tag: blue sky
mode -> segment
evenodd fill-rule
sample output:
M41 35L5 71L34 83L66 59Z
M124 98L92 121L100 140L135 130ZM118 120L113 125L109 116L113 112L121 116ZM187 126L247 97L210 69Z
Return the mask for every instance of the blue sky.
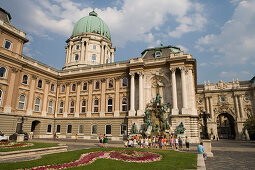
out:
M255 66L255 0L181 0L95 0L95 10L110 28L113 45L117 48L115 57L115 61L121 61L139 57L141 52L148 47L156 47L163 43L163 45L172 45L180 47L186 53L190 53L193 57L197 59L198 75L198 83L203 83L205 79L211 82L226 81L232 81L232 78L243 80L249 80L254 76ZM60 69L63 67L65 59L65 42L71 35L74 24L81 18L88 15L93 6L91 1L83 0L0 0L0 6L12 14L12 24L27 33L27 37L30 41L24 47L24 54L53 67Z

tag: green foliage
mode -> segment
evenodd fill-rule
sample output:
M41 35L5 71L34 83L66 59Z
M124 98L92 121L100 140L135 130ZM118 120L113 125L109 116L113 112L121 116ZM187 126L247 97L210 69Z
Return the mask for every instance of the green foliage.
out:
M196 169L197 161L197 154L194 153L180 152L169 150L142 149L117 148L93 148L91 149L86 149L67 152L57 153L55 154L45 155L40 159L29 161L24 162L6 163L0 163L0 169L6 169L4 170L13 169L19 169L30 168L42 165L59 164L71 162L76 160L80 158L81 154L90 152L101 151L105 151L116 150L114 151L123 150L129 150L146 151L158 153L163 156L162 160L156 162L146 163L133 163L113 160L103 159L99 159L92 163L84 166L72 168L73 169L85 169L112 170L117 169L115 170L124 169L141 170L156 169L154 170L161 169Z
M249 117L246 121L244 125L245 129L247 129L250 135L251 134L255 134L255 116L253 115Z

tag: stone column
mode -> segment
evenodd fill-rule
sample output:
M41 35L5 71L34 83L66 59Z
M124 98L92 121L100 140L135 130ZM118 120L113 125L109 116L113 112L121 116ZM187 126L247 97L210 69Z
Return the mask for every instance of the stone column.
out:
M46 117L47 113L47 102L49 90L49 86L50 82L49 80L46 80L46 84L44 90L43 103L42 112L42 116L45 117Z
M240 119L239 106L238 101L238 97L235 93L234 95L234 98L235 108L237 116L237 119Z
M99 104L101 105L99 109L100 109L100 117L105 117L105 115L106 109L105 111L106 107L106 101L108 100L105 100L105 92L106 88L105 87L106 81L103 77L103 79L101 79L101 100L98 101L100 101Z
M13 67L11 69L11 75L9 85L7 94L6 99L7 100L4 108L4 112L7 113L11 113L11 105L13 94L15 82L16 76L17 71L18 73L18 69Z
M80 95L81 87L81 83L79 80L77 83L76 99L76 104L75 113L74 117L79 117L80 109Z
M103 64L104 62L104 43L102 41L101 45L101 49L100 60L100 64Z
M85 62L85 58L84 54L85 50L84 41L83 39L81 42L81 56L80 57L82 62Z
M189 68L188 71L188 75L190 82L189 81L190 87L190 89L191 101L189 101L192 109L192 114L197 114L196 107L196 105L195 100L196 102L195 91L194 82L193 73L193 69Z
M182 93L182 104L183 102L182 114L186 114L187 112L187 96L186 81L186 68L184 67L180 67L181 73L181 77Z
M242 95L238 95L239 108L240 110L239 109L240 117L241 119L245 117L244 113L243 108Z
M205 97L206 109L206 113L210 113L210 110L209 107L210 109L209 104L209 97L207 96Z
M33 102L34 98L33 98L34 96L35 86L37 78L37 76L33 75L32 76L32 77L30 89L28 101L27 113L28 115L32 115L33 111L32 109L33 107Z
M55 117L57 117L57 115L59 112L59 97L60 89L60 85L57 81L56 94L56 98L54 110Z
M69 107L69 95L70 87L70 83L68 83L70 82L66 83L66 92L65 101L64 105L65 103L64 108L64 112L63 117L67 117L67 115L69 112L68 107L69 109L68 105Z
M88 51L89 45L88 41L84 41L86 42L85 53L85 64L90 64L91 63L91 59L88 59L92 56L88 56Z
M92 99L92 95L93 85L92 80L89 80L88 83L88 103L87 107L88 105L88 110L86 116L87 117L91 117L92 107L93 103Z
M66 51L66 55L65 64L69 63L68 62L69 51L69 47L67 46L65 47Z
M211 96L207 98L209 99L209 104L210 112L211 119L214 123L214 116L213 107L212 100L212 96Z
M68 60L70 64L72 61L71 57L72 59L72 44L74 43L70 42L69 43L69 48L68 53L69 51Z
M115 107L114 112L114 117L119 117L119 110L120 106L119 108L120 104L119 105L120 101L119 96L120 80L120 77L115 77L115 98L114 107L115 105L114 109Z
M130 105L129 116L135 116L135 73L129 73L131 77L131 81L130 92Z
M137 111L138 116L142 116L144 115L143 102L144 95L143 94L143 72L140 72L138 73L139 77L139 108L138 113Z
M176 68L170 68L171 73L172 85L172 95L173 99L172 97L173 102L172 115L177 115L179 111L177 105L177 94L176 79L176 73L175 75L176 71Z

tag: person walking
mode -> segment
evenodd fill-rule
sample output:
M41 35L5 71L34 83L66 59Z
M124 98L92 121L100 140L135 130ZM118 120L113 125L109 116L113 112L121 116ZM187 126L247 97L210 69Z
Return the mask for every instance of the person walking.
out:
M186 148L189 152L189 143L190 141L188 137L186 136L185 142L186 146Z

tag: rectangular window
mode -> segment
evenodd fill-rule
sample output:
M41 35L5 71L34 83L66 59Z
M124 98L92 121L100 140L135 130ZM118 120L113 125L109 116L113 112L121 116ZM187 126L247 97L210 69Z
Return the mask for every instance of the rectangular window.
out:
M125 124L121 124L121 135L125 135L127 130L127 125Z
M92 54L92 63L95 64L96 62L96 54Z
M85 133L84 132L84 126L83 125L79 125L79 129L78 133L81 134Z
M92 125L91 134L97 134L97 125Z
M106 125L106 133L104 134L108 135L111 135L111 125Z
M59 113L63 113L64 103L62 100L59 105Z
M47 131L47 133L51 133L52 131L52 125L50 124L48 124Z
M72 133L72 125L68 125L67 128L67 133Z
M60 133L61 129L61 125L57 125L56 128L56 133Z
M53 103L54 103L51 99L49 102L48 109L48 113L52 113L53 111Z
M9 49L7 50L11 50L12 43L8 40L5 40L5 43L4 48Z
M93 49L96 50L96 45L93 45Z

